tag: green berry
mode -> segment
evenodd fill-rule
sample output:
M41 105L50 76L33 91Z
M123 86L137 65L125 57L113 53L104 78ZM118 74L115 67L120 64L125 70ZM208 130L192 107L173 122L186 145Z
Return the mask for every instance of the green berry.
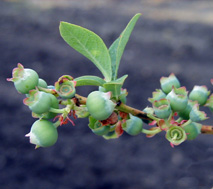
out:
M47 85L46 81L40 78L39 78L38 82L38 86L43 88L47 88Z
M148 100L152 103L157 100L158 102L158 100L166 98L166 94L161 90L159 89L155 89L157 90L152 93L153 97L148 99Z
M38 147L47 147L51 146L55 144L58 138L58 133L56 128L53 124L52 122L45 120L42 119L40 120L35 121L31 128L30 133L29 133L25 136L30 137L30 143L35 144L37 148Z
M200 111L199 108L199 104L195 104L192 108L190 113L189 116L191 121L196 122L202 121L206 119L207 119L206 114L204 111Z
M166 99L168 99L170 103L172 110L176 112L184 110L186 108L188 101L187 92L185 87L178 88L178 89L174 87L173 87L172 91L166 96Z
M189 95L189 99L194 100L192 101L197 101L201 106L205 104L210 93L210 90L209 92L206 86L194 86L194 87L190 94Z
M50 97L49 93L47 93L40 91L35 90L31 90L29 94L29 97L25 98L23 102L24 102L25 105L29 106L29 107L34 113L38 114L42 114L48 112L51 107L52 103L51 97Z
M165 119L169 117L172 111L171 110L170 104L168 100L166 99L162 99L158 101L154 101L153 106L154 112L156 115L158 117L162 119Z
M51 108L58 109L59 109L59 103L57 98L53 95L49 93L47 93L51 99ZM51 119L57 116L57 113L50 112L46 112L46 113L41 114L38 116L44 119Z
M88 95L86 103L87 108L92 117L93 117L97 120L106 120L112 113L113 112L116 105L115 103L110 100L111 93L109 92L105 93L100 91L94 91Z
M163 77L160 79L161 87L164 93L168 94L172 89L172 87L178 88L180 87L180 83L179 81L173 73L168 76L170 77Z
M193 122L189 124L185 126L184 125L184 129L187 135L187 139L189 140L193 140L201 133L201 129L202 125L198 123L194 122Z
M141 133L143 126L143 121L139 118L130 114L130 119L127 120L123 126L123 129L129 134L135 136L133 135L137 135Z
M23 94L27 94L30 90L35 89L35 88L38 84L38 81L39 77L37 73L33 70L32 69L28 69L24 68L22 64L18 63L18 64L17 68L14 68L12 73L13 77L6 80L14 82L14 85L17 91Z
M192 109L192 107L198 102L194 101L188 100L188 104L187 104L186 108L179 112L178 113L178 114L181 118L185 120L189 120L190 119L189 115Z

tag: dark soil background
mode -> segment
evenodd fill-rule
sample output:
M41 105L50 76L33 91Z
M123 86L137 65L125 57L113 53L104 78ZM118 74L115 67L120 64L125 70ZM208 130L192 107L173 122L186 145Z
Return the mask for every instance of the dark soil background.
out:
M168 76L171 72L175 73L183 85L190 91L194 85L206 85L211 90L210 80L213 76L213 4L211 0L206 1L186 0L152 0L148 1L136 0L114 0L104 1L98 0L58 1L37 0L19 1L0 1L0 80L1 84L0 103L0 188L5 189L125 189L185 188L184 189L213 188L213 136L207 135L201 135L194 141L188 141L173 149L165 139L163 133L153 138L149 139L142 135L133 137L125 135L116 140L107 141L100 137L94 135L87 126L88 121L83 119L75 120L76 126L66 125L59 128L59 140L55 146L48 148L40 148L34 151L34 145L30 144L24 135L29 132L31 126L34 121L28 108L22 104L23 95L18 94L11 83L6 82L6 78L11 77L12 69L20 62L27 68L31 68L37 71L41 78L45 79L49 84L53 84L62 74L69 74L75 77L87 74L102 76L93 64L66 44L59 35L58 27L60 21L65 21L83 26L93 31L102 37L108 47L119 35L133 15L138 12L143 13L133 32L124 54L120 68L119 75L128 74L128 78L124 86L129 90L128 105L141 109L151 104L147 100L155 89L159 87L159 80L161 76ZM94 87L78 88L78 93L86 96ZM204 123L213 124L212 118Z

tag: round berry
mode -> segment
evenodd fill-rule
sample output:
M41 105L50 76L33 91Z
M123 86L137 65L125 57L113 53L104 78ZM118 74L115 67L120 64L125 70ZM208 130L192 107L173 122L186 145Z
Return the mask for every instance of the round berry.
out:
M89 94L87 98L86 105L88 109L88 110L92 117L93 117L97 120L106 120L112 113L113 112L116 105L115 103L110 100L111 93L109 92L105 93L100 91L93 91L93 92Z
M42 119L40 120L35 121L31 128L30 133L29 133L25 136L30 137L30 143L35 144L37 148L38 147L47 147L51 146L55 144L58 138L58 133L56 128L53 124L53 123L47 120Z
M130 114L130 119L127 120L124 125L123 128L127 133L134 136L135 135L137 135L141 133L143 126L143 121L139 118Z
M19 62L18 67L13 69L13 74L12 72L13 77L6 80L14 82L14 85L17 91L23 94L27 94L30 90L34 89L38 84L38 81L39 77L37 73L33 70L32 69L28 69L24 68Z

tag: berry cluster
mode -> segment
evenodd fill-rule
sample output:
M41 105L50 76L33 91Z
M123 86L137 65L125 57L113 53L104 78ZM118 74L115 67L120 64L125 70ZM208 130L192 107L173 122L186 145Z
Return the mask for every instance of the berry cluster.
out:
M73 120L69 117L78 118L88 118L89 122L88 125L92 132L107 139L119 138L125 132L132 136L144 133L147 137L151 137L163 131L166 131L166 139L170 142L171 146L178 145L185 141L194 139L200 134L203 127L199 122L207 119L205 112L199 110L199 106L207 106L213 112L213 94L210 95L210 91L204 86L195 86L189 95L185 87L181 87L180 83L174 74L160 79L161 89L157 89L153 94L152 98L147 99L152 103L152 107L146 107L143 111L135 109L126 105L127 90L122 88L128 74L118 78L118 70L121 58L131 33L135 25L141 14L136 14L130 21L119 37L116 39L108 49L102 39L96 34L89 30L79 26L65 22L61 22L59 27L60 33L65 42L77 51L93 62L103 75L104 79L96 76L88 75L75 78L68 75L64 75L58 79L53 86L48 86L46 82L40 78L34 70L25 68L19 63L17 67L13 69L12 76L8 81L14 82L15 87L18 92L27 95L23 102L27 105L32 112L32 116L39 119L32 125L30 132L26 136L30 137L30 142L36 145L36 147L46 147L54 145L58 137L57 127L70 122L75 125ZM88 85L98 86L97 90L90 93L87 98L81 96L76 93L76 87ZM144 129L144 122L149 124L148 129ZM212 134L212 128L210 125Z
M210 93L206 86L194 86L193 90L188 94L185 87L181 87L179 81L173 73L168 77L163 77L160 79L161 89L157 89L153 94L153 97L148 99L152 104L152 108L147 108L143 111L147 111L148 115L154 120L151 124L157 124L161 129L166 131L166 138L171 142L171 146L178 145L185 141L186 139L191 140L195 139L201 132L202 125L199 122L207 119L205 112L199 110L199 106L211 106L212 100L211 101L212 96L208 99Z
M200 133L202 125L199 122L207 119L205 112L199 111L199 106L209 106L212 111L213 108L213 94L209 98L210 93L205 86L195 86L189 95L185 87L180 87L180 83L173 73L168 77L163 77L160 79L161 89L157 89L153 94L152 98L147 99L152 103L152 107L148 107L143 110L149 119L149 126L157 125L148 130L143 127L143 121L129 112L128 108L122 110L121 105L126 103L126 97L128 93L125 89L120 89L120 95L116 98L111 94L113 93L100 85L97 91L90 92L86 100L81 100L82 97L78 98L76 94L76 86L77 82L71 76L67 75L61 76L53 86L48 86L44 80L40 79L38 75L34 70L25 68L19 63L12 73L13 77L7 80L14 82L15 87L18 92L27 95L23 101L29 108L32 112L32 116L40 119L33 123L30 132L25 136L30 137L30 142L36 145L36 147L49 147L56 143L58 136L57 127L66 124L70 121L74 126L74 122L69 118L72 114L74 118L89 118L89 128L97 135L102 136L106 139L118 138L125 132L133 136L142 133L147 134L147 137L151 137L163 131L166 131L166 139L170 142L171 146L178 145L185 141L186 139L191 140L195 139ZM63 108L59 108L59 104L66 106Z

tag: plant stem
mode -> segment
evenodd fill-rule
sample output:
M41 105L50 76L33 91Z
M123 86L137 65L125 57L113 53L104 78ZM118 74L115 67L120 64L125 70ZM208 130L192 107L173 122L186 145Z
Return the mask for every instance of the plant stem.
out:
M148 114L142 111L126 105L122 103L121 103L117 105L116 108L117 109L123 112L128 113L129 113L142 119L143 120L145 120L145 122L149 121L153 121L153 119L152 119L146 115ZM213 126L209 125L202 125L201 132L203 134L213 134ZM78 100L80 104L86 104L86 99L88 98L79 95L77 94L75 95Z

